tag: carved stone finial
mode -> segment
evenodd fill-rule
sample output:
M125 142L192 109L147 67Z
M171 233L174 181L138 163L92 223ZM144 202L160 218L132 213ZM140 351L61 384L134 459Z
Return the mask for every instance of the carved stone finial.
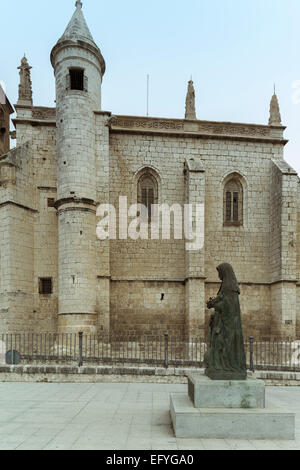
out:
M192 80L190 80L188 84L188 89L186 99L186 106L185 119L191 120L195 120L197 119L196 115L195 102L195 92L194 85Z
M270 112L269 125L272 126L280 126L282 125L281 118L280 109L277 96L276 93L275 86L274 88L274 93L271 100L270 107Z
M81 1L79 0L77 0L75 6L76 8L80 8L81 9L83 5Z
M26 57L25 54L21 61L21 65L18 68L20 76L19 93L18 100L18 104L22 103L23 104L32 105L32 89L31 74L30 70L33 68L28 64L28 62Z

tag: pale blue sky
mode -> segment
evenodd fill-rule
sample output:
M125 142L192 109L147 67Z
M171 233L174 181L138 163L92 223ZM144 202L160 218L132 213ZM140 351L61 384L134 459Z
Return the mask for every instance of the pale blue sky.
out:
M101 49L107 65L107 71L104 78L102 108L117 114L146 115L146 75L150 73L150 116L183 118L187 83L192 74L195 83L198 119L208 120L259 123L265 124L268 120L269 105L275 81L280 104L283 122L287 127L286 136L290 141L286 148L286 159L300 174L300 0L119 0L110 1L96 0L83 0L83 11L94 39ZM7 95L13 104L17 100L18 75L17 68L25 51L32 68L34 104L42 106L54 106L55 82L49 58L51 49L62 34L73 13L75 0L0 0L1 36L0 67L0 79L6 83ZM297 90L291 86L298 81ZM293 96L299 89L296 100Z

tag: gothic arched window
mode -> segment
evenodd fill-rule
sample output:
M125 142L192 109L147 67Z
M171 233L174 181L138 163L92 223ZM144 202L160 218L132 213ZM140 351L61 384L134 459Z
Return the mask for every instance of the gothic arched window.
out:
M235 177L233 177L225 184L224 191L224 226L239 226L243 225L243 187L239 180Z
M138 204L142 204L146 208L144 213L142 213L143 218L148 219L148 221L151 221L152 211L152 206L158 203L158 186L157 181L151 171L145 171L138 181Z

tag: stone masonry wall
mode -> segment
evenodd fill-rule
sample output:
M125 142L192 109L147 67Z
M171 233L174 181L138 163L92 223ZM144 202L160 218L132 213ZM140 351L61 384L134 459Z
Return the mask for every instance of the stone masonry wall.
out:
M58 227L57 214L55 209L48 200L56 200L57 196L56 179L56 147L55 149L56 136L55 127L38 126L34 128L34 138L33 151L34 159L34 179L36 190L36 206L37 212L35 216L34 245L34 290L35 330L38 329L38 332L49 332L53 333L57 331L58 293ZM52 294L44 295L39 294L39 278L52 278Z
M281 270L280 227L282 214L279 210L280 204L281 172L272 161L282 162L282 144L277 144L165 135L129 134L115 131L110 134L106 123L109 113L96 113L96 203L111 203L118 209L118 196L128 196L128 206L137 202L137 182L140 171L147 167L157 174L159 191L159 203L176 204L187 204L187 191L184 173L186 160L192 157L200 160L205 172L192 177L195 188L204 186L205 208L205 253L198 279L189 281L188 259L193 259L187 254L184 240L126 240L106 242L95 239L95 222L86 241L95 243L96 267L92 274L96 279L91 310L97 314L97 331L162 333L167 330L179 332L187 330L187 309L193 309L194 328L204 328L203 333L207 332L209 314L204 304L210 296L215 296L219 287L216 266L225 261L232 263L241 286L241 307L245 336L266 337L270 336L270 325L276 317L276 305L292 293L289 285L271 288L271 283L276 281ZM9 158L0 168L3 185L0 191L0 204L11 200L31 210L3 205L0 210L2 247L0 255L3 275L0 280L1 298L0 321L1 329L47 331L57 331L58 291L58 231L56 210L48 205L48 198L57 199L55 133L55 126L33 126L21 124L17 126L18 143L24 144L10 154ZM238 173L244 190L243 227L223 227L223 191L225 178L232 173ZM53 294L44 298L38 294L38 277L51 277L53 281ZM299 241L297 272L295 276L299 279ZM16 266L14 259L26 261ZM26 241L24 246L19 244L20 238ZM295 300L289 307L297 309ZM12 244L17 248L12 256ZM14 312L8 322L10 310Z
M131 329L145 327L149 331L157 330L164 331L167 324L170 328L174 325L183 330L185 322L185 297L184 286L174 281L180 281L184 283L186 275L185 264L185 244L183 240L126 240L110 241L110 261L112 282L111 289L111 329L115 328L117 324ZM148 167L156 172L159 184L159 204L184 204L185 200L184 169L184 150L186 146L185 142L165 137L118 135L112 134L110 141L110 203L117 208L119 196L128 196L128 207L137 203L137 175L143 168ZM125 288L130 288L128 301L122 299ZM166 294L161 302L161 294ZM122 281L131 281L128 285Z
M14 332L18 331L55 332L57 328L57 217L55 209L48 206L48 198L56 200L56 172L55 129L51 127L22 125L22 130L25 143L20 145L9 153L7 157L0 162L2 186L0 192L0 199L1 203L0 216L3 223L3 237L5 241L1 248L1 256L5 263L1 265L3 272L1 294L4 311L0 325L1 330ZM53 281L53 294L45 296L39 294L39 277L51 277Z
M3 276L1 280L1 302L4 311L0 317L0 328L2 332L11 331L28 331L34 323L33 300L34 289L33 284L34 277L33 273L34 269L34 217L35 211L33 204L34 193L32 187L29 183L29 179L32 172L32 153L29 144L25 145L8 153L0 162L1 172L0 205L0 215L2 230L3 246L1 243L1 268Z
M271 332L271 310L270 285L243 284L239 286L241 291L240 300L241 315L242 321L244 338L245 340L252 336L256 339L269 339ZM215 297L220 287L220 283L207 283L205 290L205 298ZM205 332L207 337L209 326L209 319L213 311L206 309L205 322Z
M241 283L250 284L244 288L243 311L245 318L246 330L253 334L255 324L255 333L266 337L269 333L271 309L270 302L270 234L272 221L270 215L272 177L271 168L271 159L282 160L283 151L282 144L203 139L155 135L125 134L115 132L111 135L110 144L111 151L110 162L111 183L110 188L110 202L117 205L119 195L128 196L129 205L136 202L135 176L139 170L145 167L153 168L157 173L161 181L161 191L160 200L169 204L185 202L185 193L183 172L185 159L193 156L200 157L205 171L206 190L205 237L205 275L209 283L218 281L216 267L223 262L231 262ZM143 300L138 281L142 280L155 283L164 279L184 280L185 276L183 269L186 256L184 243L174 240L170 242L158 241L134 241L111 242L111 275L113 280L131 280L132 291L136 280L135 297ZM223 227L223 181L230 173L238 173L244 189L244 222L242 227ZM126 324L134 324L135 318L133 306L126 308L126 314L117 303L111 302L111 318L117 318L121 323L126 315ZM140 308L156 319L157 307L154 302L151 312L141 304ZM119 288L117 283L113 288L115 295ZM179 309L175 307L173 315L179 315Z
M184 282L170 282L116 281L111 283L111 332L120 334L124 333L162 335L166 332L177 337L184 333L185 317L185 286ZM164 294L163 300L162 293Z

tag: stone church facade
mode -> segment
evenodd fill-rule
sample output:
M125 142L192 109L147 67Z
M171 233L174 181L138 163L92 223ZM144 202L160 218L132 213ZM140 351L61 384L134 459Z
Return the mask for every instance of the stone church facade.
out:
M241 308L245 333L260 338L300 338L300 208L298 175L284 160L285 137L276 94L272 97L269 125L260 125L196 120L193 82L189 82L185 119L172 119L113 115L101 109L101 85L105 69L105 61L88 28L82 12L82 3L77 0L75 12L65 32L50 53L56 81L56 109L33 106L30 67L25 56L21 61L19 94L14 121L17 143L13 150L2 149L0 160L0 213L1 223L0 270L0 332L34 332L139 333L160 334L165 332L190 337L204 337L207 331L210 312L206 309L206 301L217 293L220 284L215 268L224 261L233 265L241 287ZM118 210L120 196L127 196L129 206L138 202L168 204L203 204L205 208L205 243L201 250L187 251L186 240L141 240L121 239L101 241L96 234L98 204L111 204Z

